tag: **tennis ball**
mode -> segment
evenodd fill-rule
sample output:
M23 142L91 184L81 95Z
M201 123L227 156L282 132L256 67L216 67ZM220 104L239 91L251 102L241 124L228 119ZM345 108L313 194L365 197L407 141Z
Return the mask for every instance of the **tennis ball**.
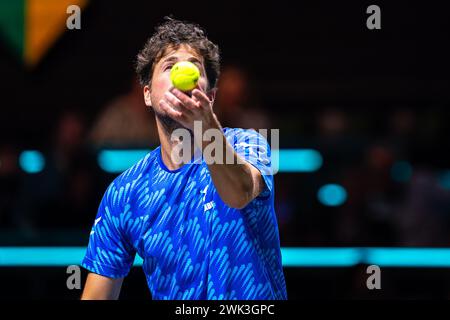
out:
M170 72L170 78L174 86L178 89L182 91L189 91L195 88L200 76L200 72L196 65L190 62L186 61L182 61L175 64L172 68Z

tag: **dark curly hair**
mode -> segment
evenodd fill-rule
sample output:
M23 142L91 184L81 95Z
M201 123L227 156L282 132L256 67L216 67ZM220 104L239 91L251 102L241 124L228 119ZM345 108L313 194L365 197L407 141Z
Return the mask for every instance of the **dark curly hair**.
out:
M204 58L205 69L210 89L216 87L220 71L220 56L218 46L212 42L206 37L205 32L201 27L195 24L177 20L170 17L165 17L166 21L155 28L155 33L148 39L143 48L138 54L137 57L135 69L140 81L141 85L145 85L150 84L154 68L156 64L163 56L168 48L172 48L176 49L183 44L188 45Z

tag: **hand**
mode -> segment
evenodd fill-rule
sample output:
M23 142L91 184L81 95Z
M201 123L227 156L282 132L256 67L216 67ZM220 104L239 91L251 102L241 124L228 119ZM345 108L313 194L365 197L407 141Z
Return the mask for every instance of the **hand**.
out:
M194 125L194 121L201 121L203 132L210 128L221 128L212 110L213 103L204 92L198 89L194 89L192 92L192 98L183 92L173 87L171 87L164 95L164 99L160 100L160 108L165 111L167 115L187 128L193 131Z

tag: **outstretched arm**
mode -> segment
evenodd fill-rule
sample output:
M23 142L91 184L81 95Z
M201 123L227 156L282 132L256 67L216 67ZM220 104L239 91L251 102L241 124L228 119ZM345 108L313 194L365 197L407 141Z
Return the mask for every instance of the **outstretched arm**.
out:
M201 121L203 131L210 129L215 129L220 132L221 146L223 146L222 155L224 158L218 163L207 164L214 184L221 198L228 206L240 209L244 207L260 194L264 187L264 181L259 170L239 157L239 156L228 142L222 132L220 124L212 110L213 101L203 92L197 89L192 90L192 98L177 89L172 87L166 94L164 99L160 101L160 107L172 118L182 124L187 128L193 130L194 121ZM231 155L233 161L227 165L226 161L226 155ZM208 143L203 141L201 146L203 150Z

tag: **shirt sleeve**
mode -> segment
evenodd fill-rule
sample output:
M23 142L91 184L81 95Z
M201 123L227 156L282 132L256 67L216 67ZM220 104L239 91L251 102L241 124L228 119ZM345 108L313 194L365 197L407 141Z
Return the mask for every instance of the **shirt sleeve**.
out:
M112 182L107 189L101 201L95 221L91 231L87 251L81 265L88 270L97 274L112 278L121 278L126 276L130 270L134 261L135 255L135 251L124 233L124 221L128 215L129 205L125 204L119 188L117 188L115 182Z
M273 173L271 159L271 150L268 141L259 133L252 129L233 129L235 130L230 130L225 133L227 140L231 144L238 155L245 161L249 163L259 170L265 183L265 188L258 197L267 197L273 193L273 187L274 183L273 178Z

